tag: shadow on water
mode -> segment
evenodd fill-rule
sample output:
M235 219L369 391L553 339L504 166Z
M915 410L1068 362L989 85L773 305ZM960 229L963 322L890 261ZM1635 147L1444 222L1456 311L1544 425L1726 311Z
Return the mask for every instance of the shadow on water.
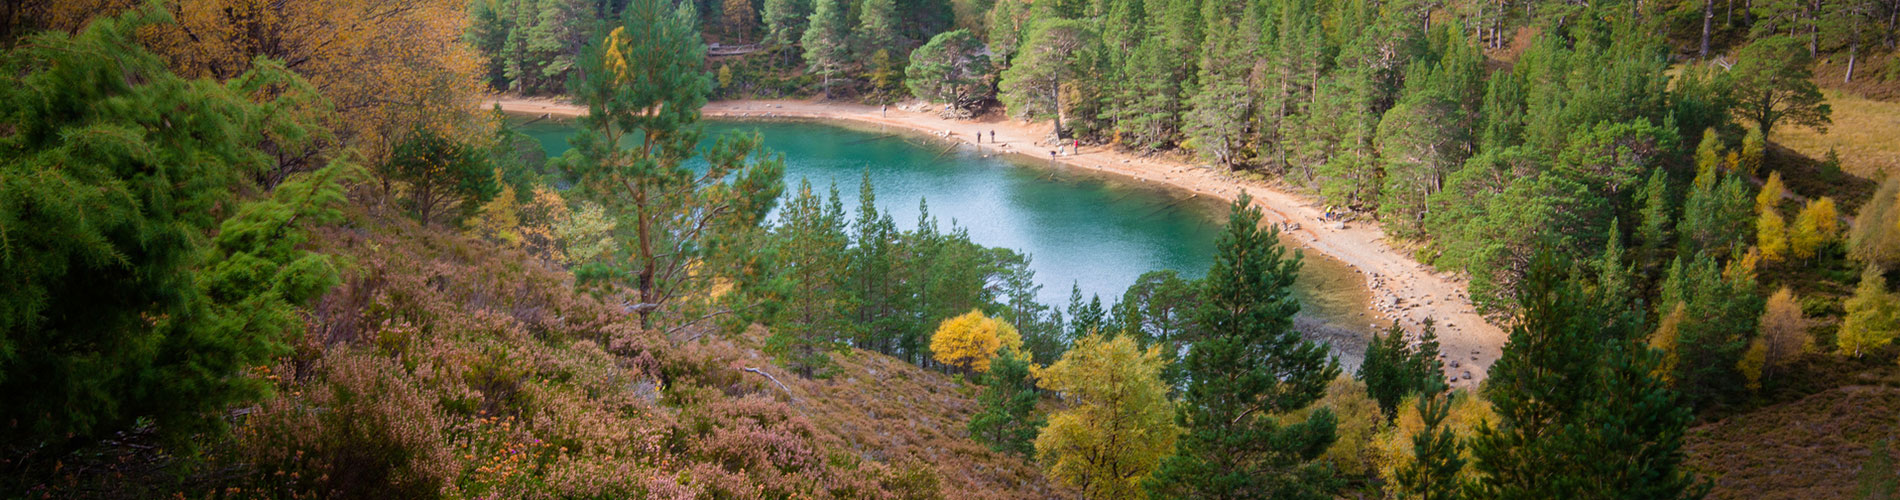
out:
M1030 265L1043 289L1038 299L1054 306L1066 305L1072 284L1087 295L1097 295L1112 303L1142 272L1169 268L1193 279L1204 275L1213 258L1214 245L1227 212L1228 204L1208 197L1091 170L1054 165L1039 159L993 154L913 132L882 127L806 122L754 121L708 121L708 142L727 131L760 132L767 148L784 156L790 187L805 179L821 191L834 184L845 207L857 207L859 178L869 172L880 210L890 214L902 229L914 228L920 213L920 201L927 201L929 213L943 226L954 223L967 229L976 243L1015 249L1032 257ZM1368 327L1374 320L1366 306L1370 298L1361 275L1340 261L1307 251L1296 289L1304 309L1297 325L1313 339L1332 341L1350 366L1362 355ZM570 120L543 120L517 125L556 157L565 150L574 125Z

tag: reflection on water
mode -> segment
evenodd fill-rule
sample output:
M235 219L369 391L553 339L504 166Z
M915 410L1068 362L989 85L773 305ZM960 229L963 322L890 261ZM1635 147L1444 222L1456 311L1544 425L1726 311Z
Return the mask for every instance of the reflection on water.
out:
M785 156L788 193L806 178L820 191L834 183L847 210L858 205L858 180L868 172L880 210L888 211L902 229L914 228L920 212L919 200L927 200L929 213L945 226L952 222L968 230L973 241L983 245L1012 248L1031 256L1030 266L1042 286L1041 301L1056 306L1066 305L1072 283L1086 295L1098 294L1111 303L1144 271L1169 268L1189 277L1201 277L1209 266L1227 206L1223 202L1121 178L1016 157L988 155L923 136L876 128L850 128L818 123L713 121L708 123L708 138L733 130L761 133L767 149ZM1310 318L1302 323L1310 330L1326 324L1347 353L1356 355L1355 341L1369 324L1363 280L1347 266L1319 255L1307 255L1298 290ZM567 149L572 125L546 119L520 127L555 155Z

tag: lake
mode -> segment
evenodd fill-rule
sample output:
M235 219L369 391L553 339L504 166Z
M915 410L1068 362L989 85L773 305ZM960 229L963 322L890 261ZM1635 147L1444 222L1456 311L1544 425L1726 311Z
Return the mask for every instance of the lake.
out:
M761 133L766 148L784 156L788 196L806 178L820 194L834 183L848 212L858 205L859 180L868 172L879 209L890 213L901 229L915 228L921 199L944 230L952 223L967 229L972 240L982 245L1011 248L1028 255L1045 304L1066 307L1073 284L1085 295L1100 295L1106 305L1113 303L1138 276L1150 270L1171 269L1193 279L1204 275L1212 260L1215 242L1227 212L1227 203L1133 180L1011 155L986 154L920 134L874 126L842 126L812 122L768 121L707 121L708 140L733 130ZM1305 315L1303 330L1331 329L1327 336L1348 353L1357 353L1371 318L1366 306L1369 296L1359 275L1344 264L1309 252L1297 287ZM566 151L573 125L555 119L518 125L521 130L541 142L552 157Z

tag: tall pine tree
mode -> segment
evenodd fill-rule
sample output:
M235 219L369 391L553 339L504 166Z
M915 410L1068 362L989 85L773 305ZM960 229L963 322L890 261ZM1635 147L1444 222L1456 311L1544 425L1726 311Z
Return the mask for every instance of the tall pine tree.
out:
M1261 230L1260 211L1244 193L1232 206L1225 233L1218 239L1216 259L1203 283L1202 301L1194 316L1205 338L1192 344L1184 362L1188 383L1176 422L1186 430L1175 451L1145 485L1152 496L1178 498L1326 498L1333 486L1328 467L1313 461L1334 441L1335 417L1323 408L1301 423L1283 424L1276 416L1305 408L1319 400L1341 369L1327 355L1327 346L1303 339L1292 324L1300 305L1291 290L1301 264L1298 255L1288 259L1275 231Z

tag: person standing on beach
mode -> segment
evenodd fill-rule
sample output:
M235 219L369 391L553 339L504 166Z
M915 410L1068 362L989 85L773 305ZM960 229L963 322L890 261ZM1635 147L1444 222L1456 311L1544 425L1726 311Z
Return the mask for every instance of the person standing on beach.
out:
M888 104L884 104L886 105L881 105L881 113L883 117L888 117Z

